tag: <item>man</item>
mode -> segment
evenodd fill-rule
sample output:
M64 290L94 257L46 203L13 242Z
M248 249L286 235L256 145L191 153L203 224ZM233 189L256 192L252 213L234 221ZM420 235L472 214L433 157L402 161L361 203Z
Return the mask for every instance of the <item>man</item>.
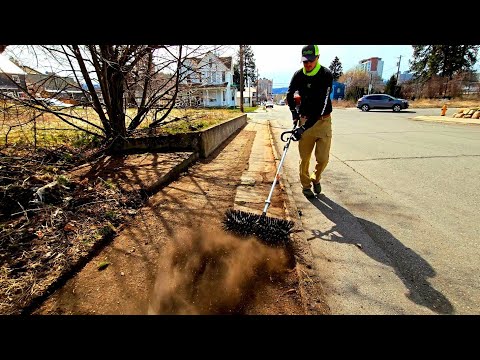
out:
M294 73L289 86L286 97L288 105L292 114L292 120L298 124L292 135L292 140L298 141L299 154L301 159L299 170L300 179L303 194L308 198L312 198L321 193L321 176L328 163L332 136L331 119L332 106L330 95L332 90L333 78L331 71L319 63L319 49L317 45L307 45L302 48L302 57L303 67ZM310 160L313 150L315 155L316 163L315 170L310 175L309 170ZM300 104L297 111L297 106L294 97L297 91L300 98Z

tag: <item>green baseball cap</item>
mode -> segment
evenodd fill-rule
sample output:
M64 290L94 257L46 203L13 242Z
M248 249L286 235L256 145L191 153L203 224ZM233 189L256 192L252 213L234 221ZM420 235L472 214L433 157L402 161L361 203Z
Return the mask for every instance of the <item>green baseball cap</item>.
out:
M305 45L302 49L302 61L311 61L315 60L315 56L319 56L319 50L317 45Z

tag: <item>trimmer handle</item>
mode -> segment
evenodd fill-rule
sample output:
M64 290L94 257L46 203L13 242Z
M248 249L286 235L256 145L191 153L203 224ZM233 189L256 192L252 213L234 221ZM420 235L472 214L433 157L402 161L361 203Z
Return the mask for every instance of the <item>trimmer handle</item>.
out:
M295 129L296 128L298 124L298 120L294 120L293 122L294 124L293 129L289 131L282 132L280 137L283 142L286 142L290 140L290 136L289 138L285 140L284 137L284 135L288 134L292 134Z

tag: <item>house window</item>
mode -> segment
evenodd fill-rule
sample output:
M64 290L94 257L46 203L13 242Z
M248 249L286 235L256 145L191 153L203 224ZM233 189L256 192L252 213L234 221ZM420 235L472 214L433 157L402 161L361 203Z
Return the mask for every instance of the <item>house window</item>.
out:
M212 63L213 63L212 59L209 59L209 67L211 68L212 67Z
M223 91L222 101L225 101L226 99L226 91Z
M222 71L222 82L225 82L226 76L225 71Z

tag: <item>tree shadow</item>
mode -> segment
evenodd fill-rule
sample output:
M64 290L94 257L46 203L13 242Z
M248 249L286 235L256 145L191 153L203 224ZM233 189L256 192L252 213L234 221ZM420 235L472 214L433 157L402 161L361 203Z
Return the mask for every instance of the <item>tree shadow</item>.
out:
M372 222L362 218L356 218L373 241L375 245L367 244L364 238L353 237L348 235L353 230L346 225L345 216L353 215L349 211L333 201L323 194L319 194L317 198L309 199L312 204L316 207L335 225L327 232L314 232L309 240L314 238L348 244L353 244L361 248L363 252L375 260L392 267L397 275L409 290L407 297L416 304L427 307L438 314L454 314L454 308L448 299L431 285L428 280L436 275L435 271L427 261L411 249L405 246L387 230ZM379 247L383 251L378 251Z

